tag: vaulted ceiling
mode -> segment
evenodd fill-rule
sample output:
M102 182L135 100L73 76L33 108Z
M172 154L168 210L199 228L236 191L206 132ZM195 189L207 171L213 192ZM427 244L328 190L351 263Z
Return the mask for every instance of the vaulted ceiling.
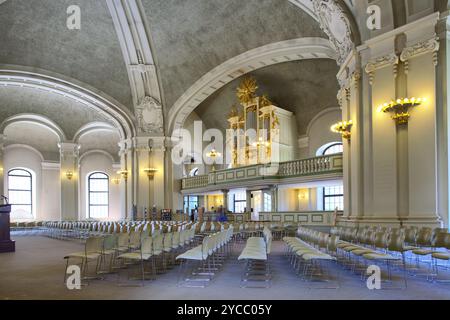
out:
M137 101L135 84L130 79L136 76L124 52L132 47L129 41L144 42L151 49L152 60L136 62L155 71L137 75L143 79L154 77L159 90L167 128L167 116L174 104L201 79L217 67L250 50L282 41L310 37L326 39L329 33L323 32L312 4L321 0L79 0L0 0L0 68L24 69L67 81L98 95L121 110L127 119L137 125L134 110ZM320 109L335 106L337 86L335 78L337 70L336 61L307 60L281 63L257 70L242 68L242 73L252 72L265 90L277 104L296 113L299 135L303 134L308 121ZM15 114L22 113L42 114L61 127L70 141L81 127L94 121L106 122L117 126L107 116L64 94L18 85L4 87L0 80L0 122ZM422 17L438 9L440 0L329 0L345 11L360 42ZM195 106L199 105L196 111L208 126L222 127L227 124L213 119L223 117L234 97L234 90L239 80L240 74L232 77L233 82L220 88L212 88ZM376 4L383 8L383 30L371 32L366 29L367 5ZM81 30L69 30L66 24L68 7L75 4L81 8ZM123 11L118 11L125 23L119 26L111 6L125 5ZM116 152L114 145L117 135L110 139L109 152ZM131 27L126 37L119 31L125 26Z

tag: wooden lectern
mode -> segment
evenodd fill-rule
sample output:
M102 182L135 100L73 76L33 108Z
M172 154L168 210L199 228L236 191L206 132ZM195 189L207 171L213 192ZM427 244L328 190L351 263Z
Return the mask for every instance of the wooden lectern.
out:
M10 240L10 219L11 205L7 204L8 205L0 205L0 253L11 252L15 252L15 241Z

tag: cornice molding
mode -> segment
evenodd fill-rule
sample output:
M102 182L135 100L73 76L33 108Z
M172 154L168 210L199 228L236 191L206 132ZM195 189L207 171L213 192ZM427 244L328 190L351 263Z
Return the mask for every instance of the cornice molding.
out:
M433 62L436 67L438 63L437 51L438 52L440 47L439 38L435 37L424 41L419 42L411 46L405 48L402 52L399 59L403 62L407 62L411 59L429 53L433 53Z
M255 70L279 63L309 59L329 59L336 60L337 56L335 51L328 40L323 38L299 38L270 44L262 47L256 48L230 59L212 70L202 77L184 93L175 103L170 110L168 116L170 133L183 127L184 122L187 118L195 109L199 105L211 95L224 86L235 79Z

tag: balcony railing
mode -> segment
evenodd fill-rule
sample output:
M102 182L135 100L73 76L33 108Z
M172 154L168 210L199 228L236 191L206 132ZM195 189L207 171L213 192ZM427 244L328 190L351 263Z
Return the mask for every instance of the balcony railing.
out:
M237 183L252 180L277 179L281 180L289 178L322 175L335 173L342 174L343 170L343 154L331 155L291 161L274 164L262 164L215 171L208 174L192 177L182 179L182 190L203 188L216 185Z

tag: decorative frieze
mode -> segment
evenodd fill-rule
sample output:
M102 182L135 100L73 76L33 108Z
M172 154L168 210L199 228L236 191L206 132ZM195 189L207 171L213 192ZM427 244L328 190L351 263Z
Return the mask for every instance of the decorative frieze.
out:
M405 72L408 73L409 69L409 59L420 56L429 53L433 53L433 62L434 66L438 66L438 52L440 47L439 38L436 37L425 41L422 41L412 46L405 48L402 52L400 56L400 60L405 63Z
M367 64L365 68L366 73L369 74L369 81L372 86L374 80L375 72L376 71L383 68L391 66L394 66L393 72L395 78L397 75L397 66L399 62L399 58L395 53L391 53L391 54L380 57L370 60Z

